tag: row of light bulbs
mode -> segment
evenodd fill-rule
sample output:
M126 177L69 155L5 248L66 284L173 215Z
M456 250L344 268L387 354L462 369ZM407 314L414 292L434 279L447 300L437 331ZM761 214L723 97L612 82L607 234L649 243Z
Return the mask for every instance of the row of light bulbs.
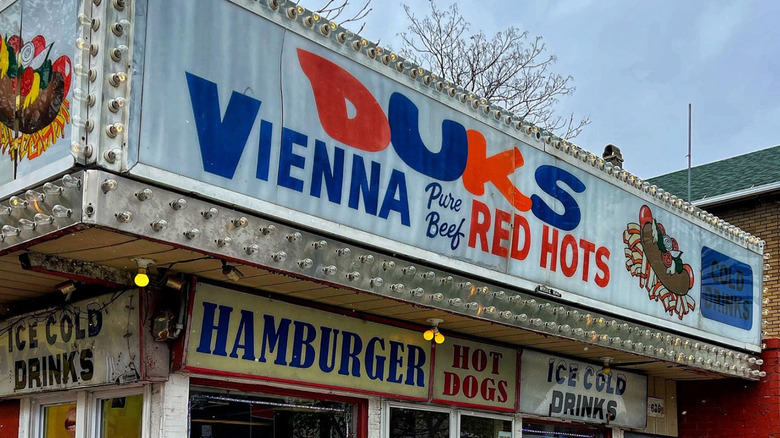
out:
M485 285L476 285L469 281L433 271L366 253L354 254L350 248L338 243L333 249L325 239L308 240L303 233L272 224L265 224L257 228L261 236L273 235L290 245L304 245L326 256L332 252L336 257L353 259L359 267L340 272L335 259L326 260L317 268L311 256L290 260L286 251L276 250L269 254L269 259L280 267L310 275L326 276L333 281L342 275L348 286L359 288L363 279L372 290L423 304L544 333L712 370L718 372L749 377L762 377L761 371L752 368L763 364L760 358L693 340L667 334L602 316L582 312L551 302ZM38 225L32 227L24 216L30 216L31 210L42 216L50 207L54 218L69 217L73 212L62 199L64 191L81 188L81 179L66 174L62 179L11 198L0 210L0 219L3 223L3 237L22 234L26 229L33 234ZM244 260L251 261L263 255L263 247L255 243L244 244L238 236L226 235L213 239L213 245L224 251L238 243ZM188 209L188 200L163 191L168 199L165 203L171 215ZM226 219L233 230L252 229L252 219L232 211ZM161 196L149 187L133 192L133 199L140 203ZM197 214L207 222L221 216L218 207L198 208ZM195 226L181 232L186 241L198 240L204 234ZM118 189L117 179L106 178L99 184L104 194ZM168 220L158 219L149 223L152 232L160 232L169 228ZM129 209L114 214L118 222L133 222L133 214ZM8 224L8 218L21 222L18 227ZM40 216L40 226L49 220Z
M592 167L618 179L630 186L654 197L671 207L707 223L720 233L759 250L765 246L764 241L669 193L656 186L644 181L640 178L565 140L532 124L519 119L512 113L492 106L485 98L481 98L466 90L438 77L434 74L392 53L385 53L381 47L323 18L299 5L295 5L285 8L287 2L283 0L268 0L268 6L273 10L283 12L291 21L301 17L300 23L308 29L317 29L325 38L335 34L335 41L341 44L349 44L354 50L395 69L428 87L441 91L487 116L491 116L498 121L502 121L534 139L553 146Z
M11 196L7 202L0 204L0 242L9 243L5 241L12 237L20 237L24 231L34 231L39 227L54 226L57 219L66 219L71 217L73 213L72 209L61 204L66 203L61 198L66 189L79 189L81 185L81 179L66 174L58 183L48 182L37 190L28 190L20 195ZM32 217L27 213L29 209L33 211Z
M116 114L115 120L108 121L103 128L103 132L108 139L120 137L126 129L124 109L127 103L126 97L128 76L126 69L129 62L129 35L130 25L127 0L106 0L111 6L116 14L123 14L128 17L119 16L109 25L110 32L106 32L107 37L115 40L106 53L116 66L116 70L106 75L106 82L112 87L106 88L101 86L97 87L104 95L106 90L115 89L117 95L107 97L106 108L109 112L97 111L98 115ZM97 56L101 53L99 43L91 42L101 27L101 19L96 16L91 17L81 12L76 18L86 33L75 40L75 48L81 52L81 62L74 65L73 71L81 85L74 88L73 93L74 99L87 106L72 117L72 122L75 127L86 130L87 136L95 129L95 121L87 115L89 111L97 102L96 94L89 91L93 83L97 81L103 69L89 68L90 64L103 64ZM93 156L93 146L87 142L75 141L71 145L71 152L80 161L85 161ZM91 0L95 7L100 6L104 0Z
M252 219L232 211L228 217L221 216L228 224L224 235L195 243L213 247L210 251L236 250L242 259L272 266L300 274L327 277L332 283L342 276L349 287L360 288L364 279L371 290L402 299L540 332L693 366L728 374L749 377L761 376L761 371L752 368L763 362L749 355L693 340L667 334L613 319L581 312L558 304L464 280L460 281L448 275L368 254L353 254L351 249L340 244L331 251L323 252L331 247L326 239L309 240L301 232L270 224L257 227L260 236L274 235L280 241L290 245L306 245L311 250L352 260L351 268L340 271L337 260L324 258L321 264L314 263L313 256L290 259L289 255L301 251L267 250L257 242L245 242L236 233L242 229L253 229ZM162 203L170 208L167 214L176 214L188 208L188 200L165 192L166 199ZM170 224L182 222L170 217L149 222L149 228L154 234L169 230ZM140 203L146 202L158 195L149 187L134 191L132 199ZM179 230L186 241L205 238L198 226ZM195 213L207 222L220 216L220 209L210 206ZM129 208L113 214L119 223L133 222L134 213ZM100 185L105 194L118 189L117 179L106 178ZM234 275L233 281L239 281L243 277Z

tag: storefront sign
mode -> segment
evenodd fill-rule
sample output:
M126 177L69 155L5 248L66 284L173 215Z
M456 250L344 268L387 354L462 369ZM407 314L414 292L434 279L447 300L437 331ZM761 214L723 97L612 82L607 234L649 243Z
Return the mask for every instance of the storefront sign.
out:
M471 406L479 406L514 411L517 375L517 351L510 349L448 337L445 343L437 345L434 372L434 401Z
M303 36L227 0L182 5L160 0L149 0L143 80L142 123L130 173L189 190L412 257L431 260L507 284L531 288L543 285L564 300L644 321L693 336L707 337L742 348L760 348L759 288L752 289L750 324L735 329L732 321L702 317L700 250L703 244L753 268L753 284L760 284L761 255L689 220L681 211L594 167L585 154L565 158L554 148L451 97L400 74L393 68L352 50L350 44L338 45L338 53L316 43L322 36L278 14L273 17L311 38Z
M722 322L737 328L750 331L753 321L753 274L750 266L705 246L702 249L702 315L706 318Z
M664 399L660 398L648 397L647 408L647 413L648 417L663 418L665 417L665 403Z
M74 55L79 28L77 20L78 4L71 0L48 0L43 2L33 1L17 1L0 5L0 120L0 198L13 191L55 175L72 166L74 161L70 154L74 91L80 80L74 73Z
M140 376L139 297L137 289L113 295L105 295L95 299L82 301L15 318L0 325L0 396L41 391L57 390L113 383L135 382Z
M569 419L593 423L642 428L646 426L647 404L647 377L618 370L604 371L601 365L578 362L546 354L530 351L523 351L521 363L520 411L543 416Z
M192 321L187 343L186 368L237 375L259 376L269 380L303 382L320 386L356 389L366 392L389 394L408 398L427 399L431 351L429 342L424 341L420 332L411 331L237 292L206 284L199 284L193 306Z

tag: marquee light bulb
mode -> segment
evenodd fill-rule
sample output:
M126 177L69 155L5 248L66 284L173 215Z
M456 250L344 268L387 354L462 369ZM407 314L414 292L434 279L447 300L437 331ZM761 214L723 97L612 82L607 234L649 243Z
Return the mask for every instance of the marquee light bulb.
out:
M136 286L141 287L146 287L150 282L148 274L146 268L139 268L134 278L134 282Z
M435 334L433 329L428 329L423 333L423 337L426 341L430 341L434 338Z
M437 332L434 337L434 342L437 344L441 344L444 342L445 338L445 337L442 333L438 332Z

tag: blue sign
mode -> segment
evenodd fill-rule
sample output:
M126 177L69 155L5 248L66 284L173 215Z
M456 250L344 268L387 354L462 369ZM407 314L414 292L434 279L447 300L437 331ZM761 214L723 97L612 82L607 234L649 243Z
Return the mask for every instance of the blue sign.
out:
M753 275L751 267L746 264L705 246L702 250L701 301L702 315L706 318L718 321L741 329L750 330L752 326L753 292Z

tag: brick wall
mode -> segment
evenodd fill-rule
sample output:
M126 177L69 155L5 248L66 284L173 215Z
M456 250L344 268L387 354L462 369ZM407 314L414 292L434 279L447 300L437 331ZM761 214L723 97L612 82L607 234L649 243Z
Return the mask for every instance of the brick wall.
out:
M716 207L705 208L717 216L766 241L764 252L770 254L770 259L764 262L770 264L770 268L765 274L770 274L770 280L765 284L766 292L763 298L769 298L769 303L763 306L769 313L763 318L768 323L763 329L767 332L769 337L780 338L780 194Z
M719 217L760 238L765 240L764 252L769 254L769 270L763 273L771 277L764 285L765 289L764 298L769 300L763 307L768 314L762 317L768 323L762 327L766 334L764 341L767 347L761 355L765 362L761 368L768 374L757 383L739 379L726 379L719 381L678 381L678 429L680 438L729 438L734 437L757 438L780 438L780 338L780 258L780 194L758 198L705 209Z
M752 382L740 379L725 379L718 381L678 381L678 424L679 438L780 438L780 339L765 339L767 347L761 355L765 362L762 367L768 374L757 382Z

